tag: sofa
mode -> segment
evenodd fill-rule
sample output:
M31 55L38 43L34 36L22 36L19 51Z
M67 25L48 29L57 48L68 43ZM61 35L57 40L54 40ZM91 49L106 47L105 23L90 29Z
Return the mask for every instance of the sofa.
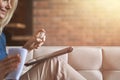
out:
M69 64L83 76L88 80L120 80L120 47L118 46L71 46L73 47L73 51L67 54L66 54L59 56L61 59L62 60ZM44 58L44 56L49 55L53 52L64 48L68 46L41 46L43 47L39 47L39 48L32 51L30 53L27 57L26 62L28 62L28 61L37 59L39 57ZM30 67L25 67L23 70L23 74L32 67L33 66L28 66ZM16 47L14 46L7 46L7 50L8 49L12 47Z

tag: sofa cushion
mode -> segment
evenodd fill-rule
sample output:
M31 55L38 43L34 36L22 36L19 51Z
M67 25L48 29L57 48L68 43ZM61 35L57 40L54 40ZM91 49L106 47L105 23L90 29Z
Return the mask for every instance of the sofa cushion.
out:
M102 49L103 55L103 63L102 68L103 66L102 71L104 80L120 80L120 47L110 47L106 46L108 47L102 47L103 51Z
M107 71L103 71L103 80L120 80L120 71L115 71L113 70L109 71L105 70Z
M95 47L73 47L73 52L70 54L68 54L68 62L71 66L77 70L85 69L89 70L96 69L100 69L102 64L102 53L101 48Z
M102 49L103 53L103 69L108 70L120 70L120 47L103 47L103 51Z
M77 71L82 75L88 80L103 80L102 73L98 70L79 70L81 71Z

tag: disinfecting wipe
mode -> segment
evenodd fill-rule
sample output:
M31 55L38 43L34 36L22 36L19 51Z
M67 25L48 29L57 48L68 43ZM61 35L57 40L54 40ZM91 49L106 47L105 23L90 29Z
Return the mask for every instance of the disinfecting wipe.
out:
M39 31L36 35L37 42L38 41L42 41L43 40L44 42L45 34L45 30L43 29Z
M18 64L18 68L7 75L6 80L19 80L20 77L23 69L26 58L28 51L24 48L10 48L8 51L8 55L12 55L19 54L20 56L21 61L19 65Z

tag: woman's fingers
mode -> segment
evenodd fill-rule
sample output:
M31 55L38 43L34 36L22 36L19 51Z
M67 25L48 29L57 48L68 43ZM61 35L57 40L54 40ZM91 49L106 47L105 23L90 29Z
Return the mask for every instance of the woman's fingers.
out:
M25 48L29 51L33 49L35 49L42 45L44 44L42 43L44 43L46 38L46 34L44 33L46 33L44 29L42 29L38 31L31 39L27 41L23 47L24 48Z
M7 64L16 62L19 63L20 61L20 57L17 53L17 55L8 56L8 57L1 61L0 62L0 67L4 65L8 65Z
M42 39L45 35L46 31L44 29L40 29L35 35L36 38L38 38Z
M0 62L0 73L2 73L0 76L4 76L5 78L5 74L6 75L10 72L16 69L18 66L20 62L20 56L18 55L11 55L13 56L9 56L5 59L1 61Z
M18 65L20 63L20 56L18 55L9 56L5 60L3 60L1 64L4 64L0 66L0 67L2 67L3 70L11 71L11 70L16 69ZM3 67L2 66L3 66Z
M20 63L20 55L18 54L9 56L4 60L3 61L5 65L10 63L14 63L15 62Z

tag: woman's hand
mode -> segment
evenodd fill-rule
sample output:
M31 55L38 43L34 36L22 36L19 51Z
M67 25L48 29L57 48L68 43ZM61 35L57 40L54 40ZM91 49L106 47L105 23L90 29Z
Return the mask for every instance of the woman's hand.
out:
M7 75L9 73L17 68L19 63L20 63L20 57L17 53L16 55L9 56L3 60L1 61L0 62L0 79L3 80Z
M25 48L29 51L33 49L36 49L40 46L45 42L46 37L45 33L46 33L44 29L42 29L38 31L31 39L27 41L23 47L24 48Z

